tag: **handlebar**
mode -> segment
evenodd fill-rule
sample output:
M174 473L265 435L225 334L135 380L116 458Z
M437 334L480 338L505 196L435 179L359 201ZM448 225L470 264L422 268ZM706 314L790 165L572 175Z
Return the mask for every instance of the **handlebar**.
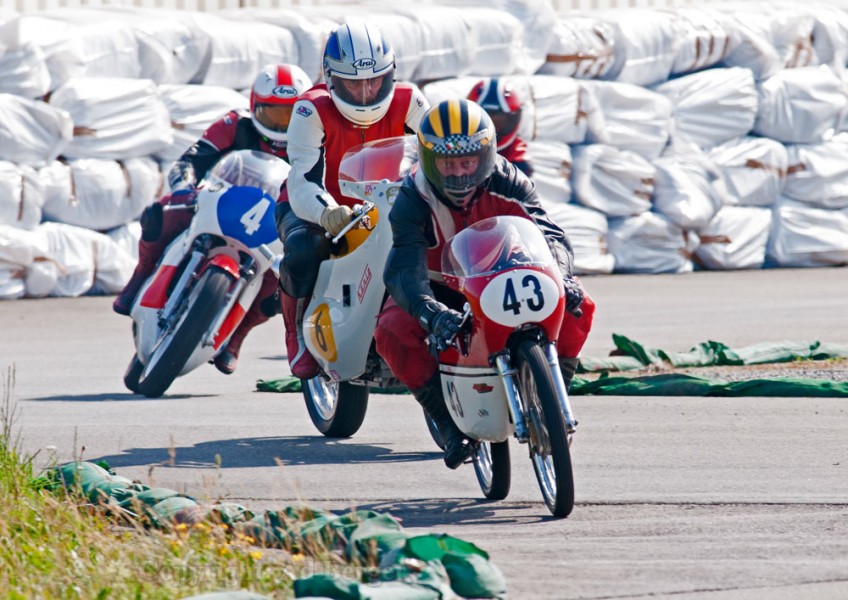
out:
M373 202L366 201L361 204L354 207L353 210L355 216L351 219L350 224L346 225L334 238L329 232L325 232L325 238L331 238L333 244L338 243L344 236L348 232L361 222L375 205Z

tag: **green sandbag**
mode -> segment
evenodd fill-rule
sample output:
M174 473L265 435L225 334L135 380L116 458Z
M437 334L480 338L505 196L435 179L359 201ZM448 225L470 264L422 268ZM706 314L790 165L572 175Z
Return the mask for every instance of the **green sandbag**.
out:
M195 523L201 521L204 515L203 511L199 504L193 499L185 496L174 496L161 501L154 505L146 509L145 514L150 517L154 524L159 526L171 523Z
M572 381L570 395L658 396L765 397L848 397L848 383L844 383L809 379L776 378L772 379L758 379L731 383L715 380L705 379L683 374L667 374L654 376L634 377L603 377L591 382L577 377Z
M119 490L131 489L135 485L133 481L127 478L114 475L99 465L89 462L71 462L54 469L48 476L48 479L54 482L53 487L62 487L70 491L79 491L86 497L89 502L96 503L107 502L114 491Z
M139 509L146 506L149 507L169 498L180 495L177 491L165 488L150 488L121 502L120 507L128 509Z
M378 560L393 549L403 547L410 535L403 531L399 522L389 514L379 514L363 521L353 531L350 536L348 548L348 555L350 560L360 560L374 556Z
M209 509L208 517L212 520L227 525L231 525L252 519L255 515L248 508L236 503L220 503L213 506Z
M426 534L408 538L404 546L403 552L406 556L410 556L424 561L439 560L448 552L462 556L475 554L487 559L489 557L487 553L472 543L444 534Z
M441 561L448 573L452 589L459 595L465 598L491 598L500 599L506 597L506 583L502 573L497 567L488 560L477 554L457 554L449 552L443 556Z
M335 600L439 600L446 599L442 590L414 582L391 581L374 584L360 583L354 580L329 574L316 574L293 582L294 593L296 598L312 597L329 598Z

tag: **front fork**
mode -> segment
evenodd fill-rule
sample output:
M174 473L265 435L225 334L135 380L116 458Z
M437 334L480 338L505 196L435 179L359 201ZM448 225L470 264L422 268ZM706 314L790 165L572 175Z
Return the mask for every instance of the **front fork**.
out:
M503 382L511 417L515 427L515 436L520 443L526 443L530 438L525 415L516 380L516 369L512 366L510 354L506 351L494 357L495 366ZM543 347L556 389L561 411L564 417L567 434L573 434L576 430L577 422L574 415L560 367L555 345L547 342Z

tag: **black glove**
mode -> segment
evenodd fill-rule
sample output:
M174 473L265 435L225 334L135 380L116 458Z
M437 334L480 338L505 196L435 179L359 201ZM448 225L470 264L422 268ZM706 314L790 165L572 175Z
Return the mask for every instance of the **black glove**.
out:
M566 310L578 317L583 314L579 307L583 303L584 297L584 293L581 282L569 275L564 277L563 283L564 283L566 302Z
M438 302L428 302L420 313L419 320L431 334L436 347L440 351L444 351L450 346L450 342L460 333L463 320L462 314L457 311L450 309L443 304Z

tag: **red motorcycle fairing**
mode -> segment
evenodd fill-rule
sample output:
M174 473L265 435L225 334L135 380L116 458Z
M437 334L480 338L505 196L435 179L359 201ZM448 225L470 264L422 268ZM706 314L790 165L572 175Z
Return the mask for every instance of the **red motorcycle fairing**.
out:
M217 351L223 343L238 326L243 319L246 313L245 309L240 303L236 302L223 323L216 335L213 346Z
M485 276L462 278L446 275L444 279L448 287L463 294L471 308L471 328L470 343L465 356L452 347L440 354L439 363L452 365L484 367L489 365L491 354L507 347L507 340L516 330L516 326L500 324L490 318L486 318L486 312L481 305L481 298L486 288L493 279L510 270ZM565 296L560 274L556 264L546 266L526 266L521 269L525 271L533 271L543 274L556 283L558 294L557 308L541 320L532 324L538 327L551 342L555 342L559 336L563 321ZM481 319L486 319L485 326Z
M211 266L216 266L231 274L236 281L240 278L239 264L235 259L228 255L224 254L218 254L211 257L203 266L199 274L200 275Z
M147 308L161 309L165 304L167 300L167 292L173 278L178 268L172 265L162 265L158 269L154 276L153 280L146 290L140 302L141 306Z

